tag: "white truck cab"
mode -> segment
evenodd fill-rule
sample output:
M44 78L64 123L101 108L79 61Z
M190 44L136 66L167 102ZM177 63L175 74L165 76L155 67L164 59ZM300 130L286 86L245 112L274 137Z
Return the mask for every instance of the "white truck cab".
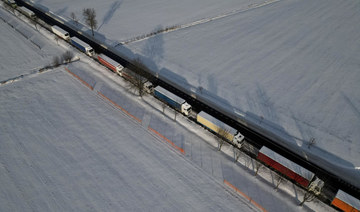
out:
M192 109L191 105L186 102L182 104L181 107L181 113L182 113L187 116L189 116L190 112L191 114L191 109Z
M154 88L153 84L149 81L148 81L144 83L144 89L147 93L151 94L153 92Z
M95 52L94 51L92 47L85 47L86 51L86 54L90 56L93 56Z
M239 132L238 132L234 135L233 142L238 148L241 148L243 144L244 140L245 137Z
M309 187L309 191L312 191L315 195L319 195L320 194L322 189L324 185L324 182L320 179L318 177L314 177L316 178L310 183Z

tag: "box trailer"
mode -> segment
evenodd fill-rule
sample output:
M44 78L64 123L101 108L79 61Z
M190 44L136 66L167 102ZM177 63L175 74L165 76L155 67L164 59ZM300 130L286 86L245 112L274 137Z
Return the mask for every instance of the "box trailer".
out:
M34 12L29 9L25 7L22 6L20 7L19 8L22 13L30 18L34 19L36 16Z
M58 36L65 40L69 40L70 38L69 33L61 28L55 25L51 27L52 32Z
M338 190L338 191L335 197L331 203L334 206L345 212L360 212L360 200L352 196L341 190Z
M201 111L201 112L197 114L197 122L199 123L211 131L217 134L221 131L223 132L221 136L222 136L227 140L235 145L240 149L242 145L244 140L244 136L242 134L232 127L226 124L212 116L203 111Z
M191 112L191 105L186 102L185 100L178 96L172 93L164 88L160 86L156 86L154 90L154 96L170 105L171 106L182 113L188 117Z
M306 188L310 186L314 193L319 193L324 183L320 179L316 177L314 173L295 163L275 152L268 148L264 146L258 152L257 159L263 162L274 169ZM313 183L310 185L311 182L315 182Z
M76 37L71 37L71 44L78 48L80 50L87 54L87 55L92 56L94 55L94 51L92 47L88 44Z
M124 67L117 62L103 54L100 54L96 57L98 57L98 61L105 66L114 72L120 75L120 76L122 75L121 72Z

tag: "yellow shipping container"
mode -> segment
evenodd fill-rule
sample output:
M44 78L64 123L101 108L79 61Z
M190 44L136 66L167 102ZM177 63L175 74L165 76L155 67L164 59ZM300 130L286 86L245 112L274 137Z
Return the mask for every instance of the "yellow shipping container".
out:
M205 113L202 112L197 115L197 122L201 124L210 130L217 134L219 134L220 129L225 129L223 130L231 131L231 129L230 128L225 126L226 127L222 128L218 126L209 120L208 120L202 116ZM230 132L226 132L226 136L224 136L228 141L232 142L234 137L234 135ZM207 114L206 114L206 115L211 116ZM216 118L211 117L214 119ZM220 122L219 120L216 121ZM224 123L223 125L225 125Z

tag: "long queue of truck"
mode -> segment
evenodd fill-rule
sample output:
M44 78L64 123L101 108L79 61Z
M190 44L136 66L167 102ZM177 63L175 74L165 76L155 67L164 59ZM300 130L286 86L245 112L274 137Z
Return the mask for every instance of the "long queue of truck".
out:
M320 194L325 182L318 178L313 173L293 162L264 146L258 151L257 158L258 160L285 176L299 185L309 190L313 191L316 195ZM223 129L226 134L221 136L238 148L241 148L245 141L245 137L237 130L203 111L201 111L195 115L197 123L216 134L222 129ZM187 103L184 99L180 97L160 86L154 88L151 82L144 78L145 81L144 86L146 92L151 93L157 98L172 107L186 116L193 114L191 105ZM87 43L76 37L70 37L69 33L58 26L55 25L50 28L52 32L61 38L67 41L84 53L91 57L95 55L93 48ZM339 209L344 211L353 210L358 211L360 206L356 205L359 201L355 198L343 191L339 190L331 204ZM130 72L117 62L103 54L98 54L96 59L102 64L114 72L125 78L130 79L134 77L134 73ZM21 9L29 18L33 18L35 15L32 11L23 7ZM349 203L348 199L357 202L355 205L353 202Z

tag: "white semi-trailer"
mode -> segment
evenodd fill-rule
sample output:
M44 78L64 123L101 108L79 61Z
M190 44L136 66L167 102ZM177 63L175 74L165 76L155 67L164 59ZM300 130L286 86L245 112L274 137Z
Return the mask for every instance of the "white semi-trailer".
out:
M71 44L72 44L80 50L87 54L87 55L92 56L94 55L94 51L92 47L88 44L76 37L71 37L70 42L71 40Z
M186 102L185 100L178 96L172 93L164 88L160 86L156 86L154 90L154 96L163 101L167 103L174 108L182 113L187 116L191 113L191 105Z
M61 28L55 25L51 27L52 32L58 36L65 40L69 40L70 38L69 33Z
M27 8L22 6L23 7L19 7L19 9L22 13L30 18L34 19L36 16L34 12Z

